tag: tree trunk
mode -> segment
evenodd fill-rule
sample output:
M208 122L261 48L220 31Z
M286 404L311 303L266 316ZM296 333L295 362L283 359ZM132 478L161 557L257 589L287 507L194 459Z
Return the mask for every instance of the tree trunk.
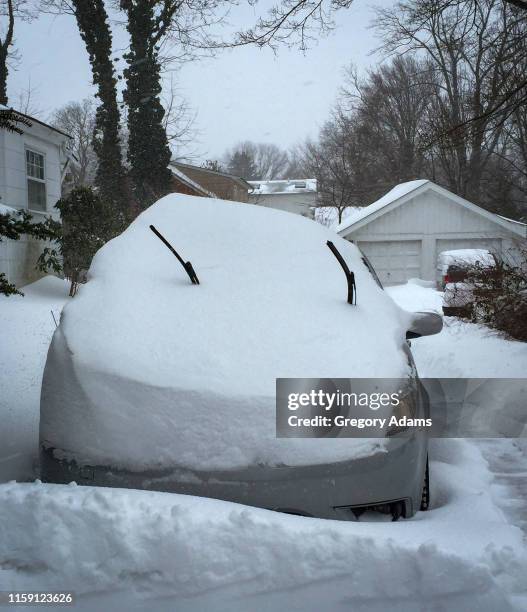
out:
M125 10L128 16L127 27L130 37L130 52L125 55L128 65L124 73L127 83L124 99L128 106L128 126L129 132L128 155L136 200L140 209L145 209L157 199L171 192L171 173L168 167L171 159L171 154L163 121L164 113L159 96L161 91L160 76L160 66L157 55L156 45L158 38L154 16L153 3L149 0L121 0L121 8Z
M112 36L103 0L72 0L78 27L90 58L93 82L97 87L97 95L101 102L97 109L93 140L93 144L98 160L95 182L103 199L113 203L121 212L125 220L129 215L131 207L130 197L126 185L126 174L122 163L119 132L120 116L117 100L116 78L111 57L112 51Z
M13 43L14 29L14 9L13 0L7 0L7 7L8 26L3 40L0 39L0 104L7 105L8 101L7 93L8 61L10 47Z
M2 48L0 51L0 104L7 105L8 101L7 92L7 79L8 75L7 58L7 52Z

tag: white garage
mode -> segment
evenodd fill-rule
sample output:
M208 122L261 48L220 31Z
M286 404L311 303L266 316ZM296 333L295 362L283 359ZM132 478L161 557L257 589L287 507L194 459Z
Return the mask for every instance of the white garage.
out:
M336 228L338 234L358 245L371 262L384 285L402 284L411 278L438 281L436 268L437 256L441 251L466 248L485 248L509 260L518 259L519 250L527 246L527 224L504 218L489 212L427 180L417 180L399 185L373 204L356 210Z

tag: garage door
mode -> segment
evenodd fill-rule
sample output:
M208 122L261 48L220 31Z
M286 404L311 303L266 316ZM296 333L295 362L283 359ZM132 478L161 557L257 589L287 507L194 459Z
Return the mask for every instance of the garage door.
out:
M391 285L404 283L411 278L421 277L421 241L409 241L398 241L360 242L357 244L368 258L375 269L383 285Z

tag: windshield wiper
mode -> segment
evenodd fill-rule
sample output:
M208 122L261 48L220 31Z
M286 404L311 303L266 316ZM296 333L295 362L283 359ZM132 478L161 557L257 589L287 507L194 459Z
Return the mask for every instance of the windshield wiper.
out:
M199 280L196 274L190 261L185 262L182 258L172 246L160 232L156 229L154 225L149 225L151 230L167 247L176 257L183 267L187 273L192 283L199 285Z
M350 270L344 259L338 250L336 246L332 242L328 240L327 245L330 249L340 264L346 276L348 290L347 303L356 305L356 289L354 273Z

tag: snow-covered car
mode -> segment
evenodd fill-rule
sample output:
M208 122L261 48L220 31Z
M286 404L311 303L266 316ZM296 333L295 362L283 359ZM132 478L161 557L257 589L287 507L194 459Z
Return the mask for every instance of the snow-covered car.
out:
M394 518L412 516L427 498L427 435L423 430L382 438L277 438L275 428L276 378L376 378L405 380L408 401L393 409L394 415L414 410L416 418L426 416L429 409L415 370L407 339L440 331L443 320L435 313L411 314L399 308L383 290L358 248L312 220L293 214L252 205L175 194L163 198L140 215L123 234L106 244L94 257L86 283L64 309L49 350L42 384L40 434L42 479L49 482L94 484L187 493L322 518L351 519L363 508L375 506L392 513ZM356 304L348 304L346 278L326 242L332 241L355 276ZM151 230L152 226L177 252L180 262Z
M491 272L496 266L496 256L487 249L458 249L440 252L438 256L437 270L440 278L439 287L444 291L443 302L443 313L447 316L470 316L474 300L474 286L468 277L471 269L478 268Z

